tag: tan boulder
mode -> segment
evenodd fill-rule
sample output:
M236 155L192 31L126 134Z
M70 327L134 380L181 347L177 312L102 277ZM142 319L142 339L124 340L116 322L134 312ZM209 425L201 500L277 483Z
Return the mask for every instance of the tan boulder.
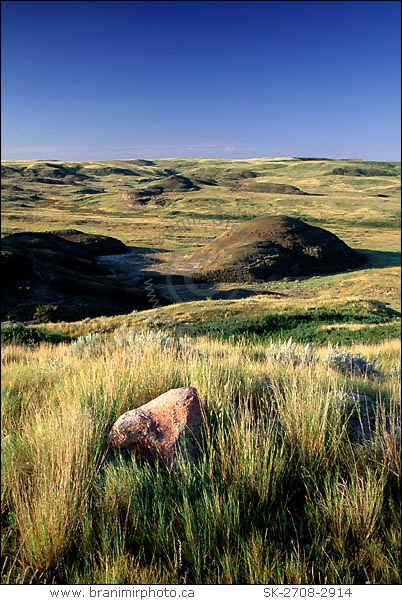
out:
M158 460L169 466L173 464L177 456L184 452L193 459L197 452L201 434L202 420L201 408L197 390L192 387L181 387L167 392L136 409L127 412L120 416L111 429L109 439L111 446L135 451L138 456L151 462Z

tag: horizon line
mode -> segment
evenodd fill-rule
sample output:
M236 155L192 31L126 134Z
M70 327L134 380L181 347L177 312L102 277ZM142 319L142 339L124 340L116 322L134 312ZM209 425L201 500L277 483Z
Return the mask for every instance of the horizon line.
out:
M142 156L121 158L96 158L92 159L88 158L84 159L66 159L45 157L41 158L1 158L1 162L44 162L48 161L57 162L101 162L147 160L224 160L236 162L236 161L265 160L296 160L300 159L309 160L326 160L330 161L341 160L350 160L369 162L401 162L401 158L395 159L367 159L359 157L334 157L316 156L290 155L288 156L257 156L237 158L210 156L193 157L185 156L172 156L146 157Z

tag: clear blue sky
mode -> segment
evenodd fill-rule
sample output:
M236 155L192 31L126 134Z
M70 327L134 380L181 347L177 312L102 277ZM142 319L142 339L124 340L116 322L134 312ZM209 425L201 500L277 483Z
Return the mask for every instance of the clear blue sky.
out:
M5 0L2 4L2 159L45 158L67 160L83 160L140 157L216 157L237 158L267 156L356 157L372 160L400 160L400 2L334 2L171 1L154 2L117 1L21 2Z

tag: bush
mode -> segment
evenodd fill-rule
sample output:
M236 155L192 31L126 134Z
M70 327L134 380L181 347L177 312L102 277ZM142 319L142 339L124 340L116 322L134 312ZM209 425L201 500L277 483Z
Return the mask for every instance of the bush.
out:
M65 335L61 334L50 333L44 330L28 327L21 324L20 324L3 327L1 331L1 342L4 344L10 344L33 345L43 342L52 343L58 343L68 341L69 337Z
M99 333L91 332L84 336L80 336L70 344L68 351L71 355L76 356L89 358L93 358L100 357L104 350L104 339Z
M266 359L278 362L285 364L290 364L294 366L301 364L307 365L316 363L317 359L314 349L308 344L301 346L297 346L293 341L292 337L285 342L281 343L271 343L266 351Z
M32 317L34 321L45 323L51 322L57 320L58 306L49 304L41 304L36 306L35 310Z
M126 327L121 327L114 332L108 339L108 347L121 348L140 349L146 347L154 347L160 349L164 352L187 352L191 350L192 346L192 342L191 338L184 336L176 338L160 330L142 332L132 328ZM105 346L105 337L102 335L103 331L96 331L83 336L79 336L76 340L72 342L69 349L69 354L94 358L99 356L103 353Z
M193 343L192 339L188 336L180 336L178 337L172 336L161 330L140 331L127 327L123 327L115 331L113 338L115 345L121 347L131 347L154 346L159 347L163 351L174 351L178 352L189 351L192 349Z
M326 364L331 368L349 376L366 376L370 378L381 376L381 372L375 369L375 364L376 360L368 361L362 357L359 353L355 354L347 351L341 351L336 343L336 345L329 344L327 351L322 360Z

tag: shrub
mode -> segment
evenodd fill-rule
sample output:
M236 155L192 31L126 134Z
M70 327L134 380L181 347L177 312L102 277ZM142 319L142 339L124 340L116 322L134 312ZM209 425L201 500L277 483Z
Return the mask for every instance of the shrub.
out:
M294 366L301 364L307 365L316 363L317 360L315 352L311 345L307 344L303 346L295 345L291 336L286 342L272 343L269 346L266 351L266 358L272 361L279 362L283 364L290 364Z
M132 328L126 327L121 327L110 336L107 341L107 345L109 349L124 348L141 350L142 348L149 347L162 350L162 352L174 352L178 353L191 350L192 346L192 340L188 336L176 337L171 336L164 332L159 330L142 332ZM70 346L69 353L80 356L90 358L98 357L104 352L106 341L101 331L96 331L83 336L79 336Z
M49 304L41 304L37 305L33 314L33 320L39 322L45 323L51 322L57 320L58 306Z
M193 340L188 336L182 336L178 337L172 336L160 330L138 331L132 328L122 327L115 332L113 336L114 343L118 346L132 347L155 346L166 352L171 351L182 352L191 350L193 346Z
M375 364L376 360L368 361L362 357L359 353L354 354L347 351L341 351L337 345L328 344L328 349L322 360L326 364L331 368L349 376L366 376L370 378L381 376L381 372L375 369Z
M21 324L12 325L3 327L1 331L1 342L4 344L10 344L33 345L43 342L56 343L64 342L69 340L68 336L61 334L50 333L44 330L33 328Z
M84 336L80 336L70 344L68 351L71 355L76 356L90 358L95 358L101 356L104 349L104 339L99 333L91 332Z

